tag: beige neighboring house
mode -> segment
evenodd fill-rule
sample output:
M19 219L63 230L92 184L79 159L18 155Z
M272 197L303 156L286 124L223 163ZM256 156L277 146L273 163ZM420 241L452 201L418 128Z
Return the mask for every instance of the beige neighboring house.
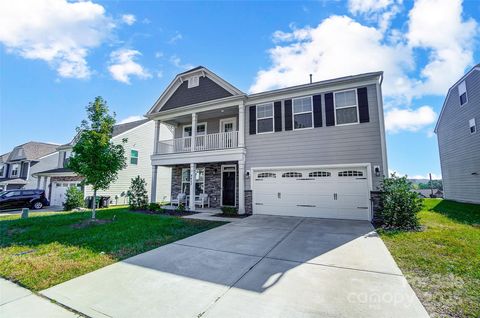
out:
M127 159L127 167L119 172L117 180L106 190L101 190L97 191L97 196L106 196L110 197L110 204L115 205L119 205L128 204L127 193L131 183L131 179L139 175L146 180L149 197L151 196L150 190L152 171L150 156L153 152L155 123L146 119L114 126L112 141L120 144L125 137L127 142L124 146ZM46 194L52 206L58 206L63 204L68 187L77 186L84 192L84 197L93 196L93 189L89 186L83 186L80 182L84 179L65 166L71 155L75 139L69 143L58 147L57 164L55 168L39 172L34 175L38 178L38 188L46 190ZM156 197L160 200L170 201L171 169L166 167L161 169L157 173L157 181ZM165 126L161 127L162 134L166 138L172 138L172 132Z

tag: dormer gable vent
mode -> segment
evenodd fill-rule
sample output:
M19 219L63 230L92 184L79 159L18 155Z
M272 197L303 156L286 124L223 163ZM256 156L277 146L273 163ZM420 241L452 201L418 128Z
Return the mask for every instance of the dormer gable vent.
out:
M199 86L199 76L193 76L188 79L188 88L191 88Z

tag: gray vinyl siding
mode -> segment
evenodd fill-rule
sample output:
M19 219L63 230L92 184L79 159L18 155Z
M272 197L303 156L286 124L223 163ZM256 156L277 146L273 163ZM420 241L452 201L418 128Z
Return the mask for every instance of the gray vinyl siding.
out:
M458 90L457 86L452 87L444 106L443 113L437 128L437 133L444 191L444 197L447 199L464 202L480 203L480 134L479 130L480 126L480 71L474 71L465 79L466 85L468 102L461 107L460 104ZM475 118L477 129L476 134L471 134L469 128L469 119Z
M329 165L336 164L369 163L373 166L378 165L384 175L382 163L381 133L380 131L376 85L367 86L370 121L365 123L341 126L326 126L324 94L322 98L322 105L323 127L300 130L285 131L285 125L281 125L284 131L264 134L249 135L249 111L247 106L245 123L246 139L246 170L256 167L293 166L308 165ZM376 177L372 171L374 190L380 185L381 177ZM282 118L284 113L284 106L282 101ZM250 184L246 181L246 188L249 189Z
M212 134L219 133L220 131L220 121L221 119L230 118L236 118L236 126L238 131L238 117L235 115L226 115L228 116L224 116L215 118L204 119L206 120L199 119L197 123L206 123L207 125L207 134ZM183 127L191 124L180 124L175 130L175 138L182 138L183 136Z
M153 153L155 124L153 120L148 122L112 139L114 143L120 143L123 138L129 139L124 146L127 159L127 167L119 172L117 180L106 190L99 190L97 195L102 196L110 196L114 204L128 204L126 195L131 183L131 179L139 175L147 181L147 190L150 195L152 169L150 157ZM157 201L170 200L171 173L171 169L167 167L158 167L157 196ZM130 153L132 149L138 150L139 154L138 164L134 165L130 164ZM171 139L172 135L166 126L162 124L160 133L161 139ZM93 190L89 185L85 189L85 196L89 196L93 195ZM115 201L115 196L118 196L118 201Z
M54 153L46 156L42 158L37 162L31 164L28 178L27 183L24 188L27 189L36 189L37 187L38 178L31 175L38 172L39 172L57 168L59 152ZM39 187L43 187L42 183Z

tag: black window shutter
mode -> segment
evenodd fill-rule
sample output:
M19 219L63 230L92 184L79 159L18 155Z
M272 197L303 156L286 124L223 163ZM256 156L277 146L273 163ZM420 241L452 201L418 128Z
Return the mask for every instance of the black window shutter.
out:
M255 105L249 107L249 134L256 134L256 107Z
M321 100L321 95L316 95L314 96L313 97L313 111L314 123L314 127L322 127L322 119Z
M292 100L285 100L284 103L285 110L284 108L285 116L285 130L288 131L288 130L292 130Z
M281 106L281 102L279 101L274 103L274 129L277 133L277 131L282 131L282 121Z
M360 123L369 122L369 115L368 100L367 89L368 88L365 87L357 89L357 93L359 112L359 119Z
M326 94L325 95L325 104L326 126L333 126L335 125L334 108L333 97L333 93L328 93Z

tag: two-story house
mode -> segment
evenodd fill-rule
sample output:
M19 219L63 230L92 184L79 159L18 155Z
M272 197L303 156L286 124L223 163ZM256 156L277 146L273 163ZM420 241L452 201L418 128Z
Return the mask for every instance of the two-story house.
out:
M373 72L247 95L206 68L200 66L176 76L146 115L156 123L154 152L151 157L153 181L160 167L170 167L172 172L171 198L186 197L190 210L196 210L196 202L200 195L208 197L211 207L234 206L242 213L321 217L372 220L371 192L377 189L383 177L388 172L384 128L383 109L381 88L383 72ZM158 127L162 124L169 126L174 133L174 138L167 140L160 135ZM152 182L152 194L157 185ZM152 195L152 202L158 200Z
M155 123L147 119L115 125L113 130L112 139L112 143L122 143L127 157L126 168L119 171L117 180L111 184L109 188L105 190L97 190L97 196L110 196L110 203L114 205L121 204L128 204L127 192L131 184L131 179L139 175L146 180L148 186L147 189L150 193L151 175L151 170L150 155L153 151L154 145L153 134L155 127ZM68 160L72 153L77 136L71 142L57 147L58 154L55 158L56 165L50 169L38 172L34 175L38 178L37 188L45 189L47 197L51 200L51 205L55 205L59 206L63 204L68 187L77 186L84 192L84 197L93 196L93 190L90 185L84 186L80 183L83 179L67 167ZM171 173L169 168L166 167L159 170L157 177L156 197L162 201L166 201L170 199L170 193ZM161 130L162 135L166 138L172 138L172 135L166 126L162 125ZM124 145L122 142L123 138L128 140Z
M468 202L480 204L480 133L478 132L480 123L480 64L477 64L449 89L435 128L435 133L437 134L444 192L444 198L462 202Z
M17 146L10 152L0 156L0 190L21 189L32 189L36 188L37 180L35 176L33 176L36 172L55 167L57 163L56 159L58 154L56 149L59 145L32 141L27 143Z

